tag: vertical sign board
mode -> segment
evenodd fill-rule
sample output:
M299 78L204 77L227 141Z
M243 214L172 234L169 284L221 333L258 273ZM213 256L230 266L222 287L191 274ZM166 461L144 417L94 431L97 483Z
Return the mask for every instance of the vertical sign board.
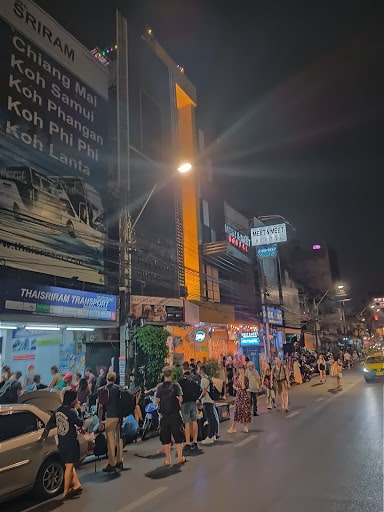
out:
M30 0L1 0L0 5L0 257L9 266L70 278L74 276L83 281L103 283L103 259L105 235L104 213L107 173L106 139L108 88L108 70L74 38Z

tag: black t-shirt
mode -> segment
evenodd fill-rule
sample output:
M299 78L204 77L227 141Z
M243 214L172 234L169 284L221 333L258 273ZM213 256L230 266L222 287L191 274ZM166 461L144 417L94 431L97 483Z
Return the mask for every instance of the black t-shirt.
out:
M60 406L51 417L47 425L46 429L49 430L57 426L57 431L59 442L59 446L64 447L66 446L71 447L77 440L77 435L76 426L81 427L83 424L83 420L78 415L76 411L68 406Z
M22 384L17 380L12 378L4 382L1 387L5 386L2 392L4 393L1 397L0 403L4 403L11 404L18 403L18 398L19 396L18 391L22 391Z
M118 386L114 384L109 384L105 387L108 391L108 402L105 408L106 413L105 414L106 418L119 418L119 408L120 390Z
M178 397L183 395L182 389L178 383L170 382L163 382L157 386L156 394L156 398L159 399L159 407L160 413L164 415L168 415L176 413L180 410L180 403Z

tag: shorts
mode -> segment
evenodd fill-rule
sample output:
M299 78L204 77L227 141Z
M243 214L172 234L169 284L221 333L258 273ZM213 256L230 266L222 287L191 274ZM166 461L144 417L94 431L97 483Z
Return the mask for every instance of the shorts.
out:
M184 439L184 428L182 419L180 414L181 413L177 412L172 414L161 417L160 424L160 440L163 446L171 443L171 438L172 436L176 444L182 443Z
M320 364L322 365L319 365L319 370L321 371L325 371L325 369L326 369L324 365Z
M181 408L182 417L184 424L197 421L197 407L196 402L184 402L186 403L182 403Z

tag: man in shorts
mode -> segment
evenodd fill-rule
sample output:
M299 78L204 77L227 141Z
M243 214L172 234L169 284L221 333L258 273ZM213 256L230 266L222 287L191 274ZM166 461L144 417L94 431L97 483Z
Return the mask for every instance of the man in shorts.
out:
M183 424L180 412L180 408L182 401L182 390L178 383L173 382L172 376L173 372L171 367L166 367L163 369L164 381L157 386L156 394L156 398L161 417L160 422L160 439L164 449L165 455L164 466L171 466L171 436L174 439L177 451L178 461L179 464L184 464L186 460L182 453L184 435L183 428Z
M183 376L178 380L183 393L183 402L181 405L182 418L185 426L185 450L189 451L197 449L198 430L197 415L197 407L196 402L200 395L200 385L192 378L189 362L184 362L182 367L183 369ZM192 443L190 442L192 437Z

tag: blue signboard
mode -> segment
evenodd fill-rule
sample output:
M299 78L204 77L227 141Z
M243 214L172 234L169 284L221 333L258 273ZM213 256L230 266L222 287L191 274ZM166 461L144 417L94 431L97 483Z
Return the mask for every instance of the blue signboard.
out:
M271 245L258 246L256 249L256 253L258 258L262 259L263 258L277 257L278 253L277 244L269 244Z
M82 281L103 284L105 228L104 221L107 187L107 131L108 71L67 32L30 1L3 0L0 4L0 236L1 256L8 266L69 278L75 275Z
M107 321L116 321L117 317L117 296L111 295L49 286L32 283L20 282L9 280L0 281L0 312L28 315L37 315L67 318L89 319Z
M273 307L269 307L267 308L268 314L268 321L269 323L281 326L284 324L283 313L281 309ZM263 319L264 323L266 320L265 309L263 306Z
M240 345L243 346L258 345L260 344L260 340L259 335L258 333L249 333L245 334L241 334L240 337Z

